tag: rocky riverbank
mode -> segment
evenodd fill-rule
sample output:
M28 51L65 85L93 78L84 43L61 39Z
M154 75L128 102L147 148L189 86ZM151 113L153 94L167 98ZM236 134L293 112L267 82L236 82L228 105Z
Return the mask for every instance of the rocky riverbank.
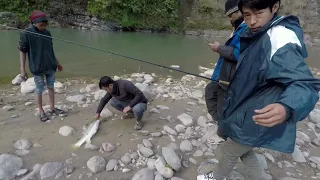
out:
M88 127L85 126L93 116L99 100L103 97L105 92L99 90L96 84L97 80L67 80L55 83L57 106L69 113L66 117L58 116L51 116L51 120L47 123L40 123L37 117L38 112L33 101L34 84L32 79L3 93L0 102L0 179L81 179L118 180L122 179L143 180L163 179L180 180L196 180L198 166L206 160L212 163L203 167L202 172L212 167L218 161L221 154L219 147L223 140L216 135L217 126L206 110L203 91L207 82L193 76L188 75L179 80L171 77L159 77L155 74L135 73L121 77L114 77L114 79L128 79L134 82L143 92L150 101L148 108L143 120L145 125L143 130L139 131L133 130L134 120L128 120L122 119L122 114L109 106L104 109L98 131L92 138L91 142L86 143L76 150L71 147L83 136L82 132ZM256 148L259 160L266 172L265 176L269 179L290 180L300 180L320 179L320 119L320 110L317 106L306 120L298 123L296 146L294 154L284 154L260 148ZM243 166L240 162L232 174L233 179L245 179L246 174ZM213 71L200 66L201 75L210 76ZM45 109L48 110L48 105L44 105ZM315 75L319 72L313 69ZM47 95L44 102L48 102Z

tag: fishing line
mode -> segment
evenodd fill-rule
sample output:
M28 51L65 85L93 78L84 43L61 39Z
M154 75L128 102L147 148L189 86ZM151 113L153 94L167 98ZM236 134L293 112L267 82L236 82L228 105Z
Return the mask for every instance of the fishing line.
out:
M48 35L41 34L23 29L21 29L5 25L1 24L0 25L0 26L16 30L22 32L26 32L34 36L40 37L44 39L52 39L56 40L70 44L83 47L86 48L111 54L112 55L118 56L129 59L141 62L155 66L157 66L163 68L168 69L182 73L190 75L212 81L218 83L229 85L229 82L224 81L220 80L213 80L207 77L202 76L197 74L188 72L178 69L162 65L154 63L140 59L132 57L131 57L117 53L105 50L91 46L74 42L67 40L51 36L46 36Z

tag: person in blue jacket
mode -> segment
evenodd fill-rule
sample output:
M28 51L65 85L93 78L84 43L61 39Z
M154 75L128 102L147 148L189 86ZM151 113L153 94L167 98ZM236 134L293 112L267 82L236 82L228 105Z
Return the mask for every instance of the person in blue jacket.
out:
M239 56L240 44L240 38L239 34L247 28L243 20L243 17L241 13L238 8L238 0L227 0L225 4L225 13L229 18L230 22L235 30L229 39L223 46L219 42L211 43L209 45L213 51L219 54L220 56L211 78L213 80L206 86L205 91L205 98L208 111L215 121L219 121L221 118L221 114L224 97L228 87L228 85L220 83L216 83L215 81L220 80L227 82L231 80L234 74ZM222 129L220 127L218 130L218 135L223 138L226 139Z
M265 180L262 169L253 150L254 147L260 147L291 154L294 150L296 135L296 123L305 119L312 110L319 98L317 85L320 82L314 78L304 59L307 57L307 51L303 39L303 31L296 16L279 16L277 13L280 6L280 0L240 0L238 6L244 17L248 29L241 34L240 41L240 55L234 76L229 86L224 103L222 119L219 123L228 137L227 141L221 146L223 155L211 173L196 177L198 180L209 179L221 179L228 176L233 169L239 157L246 166L248 174L248 179L257 180Z

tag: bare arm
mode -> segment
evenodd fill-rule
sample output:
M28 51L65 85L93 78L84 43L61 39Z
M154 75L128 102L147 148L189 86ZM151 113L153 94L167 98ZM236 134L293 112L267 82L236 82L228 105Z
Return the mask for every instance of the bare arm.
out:
M26 53L20 51L20 71L21 73L25 73L26 72L25 69L26 57Z

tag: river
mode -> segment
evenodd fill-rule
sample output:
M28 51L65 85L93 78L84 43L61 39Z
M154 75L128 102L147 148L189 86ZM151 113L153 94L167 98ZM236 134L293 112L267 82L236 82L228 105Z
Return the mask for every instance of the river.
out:
M190 36L167 34L135 33L125 32L115 32L89 31L70 29L56 29L50 29L52 35L55 37L113 52L155 63L167 66L174 65L179 65L183 71L199 74L198 65L210 67L210 63L216 62L218 56L210 50L204 37L198 36ZM55 54L64 67L64 72L58 73L58 77L81 77L85 76L98 77L105 75L119 75L136 72L153 72L157 74L179 76L184 74L169 71L158 67L97 51L77 46L56 40L54 42ZM0 31L0 59L2 64L0 67L0 79L5 79L9 80L19 73L19 54L17 48L19 37L19 31ZM318 60L320 53L319 48L308 48L309 56L306 61L312 67L320 69L320 64ZM221 43L224 39L219 39Z

